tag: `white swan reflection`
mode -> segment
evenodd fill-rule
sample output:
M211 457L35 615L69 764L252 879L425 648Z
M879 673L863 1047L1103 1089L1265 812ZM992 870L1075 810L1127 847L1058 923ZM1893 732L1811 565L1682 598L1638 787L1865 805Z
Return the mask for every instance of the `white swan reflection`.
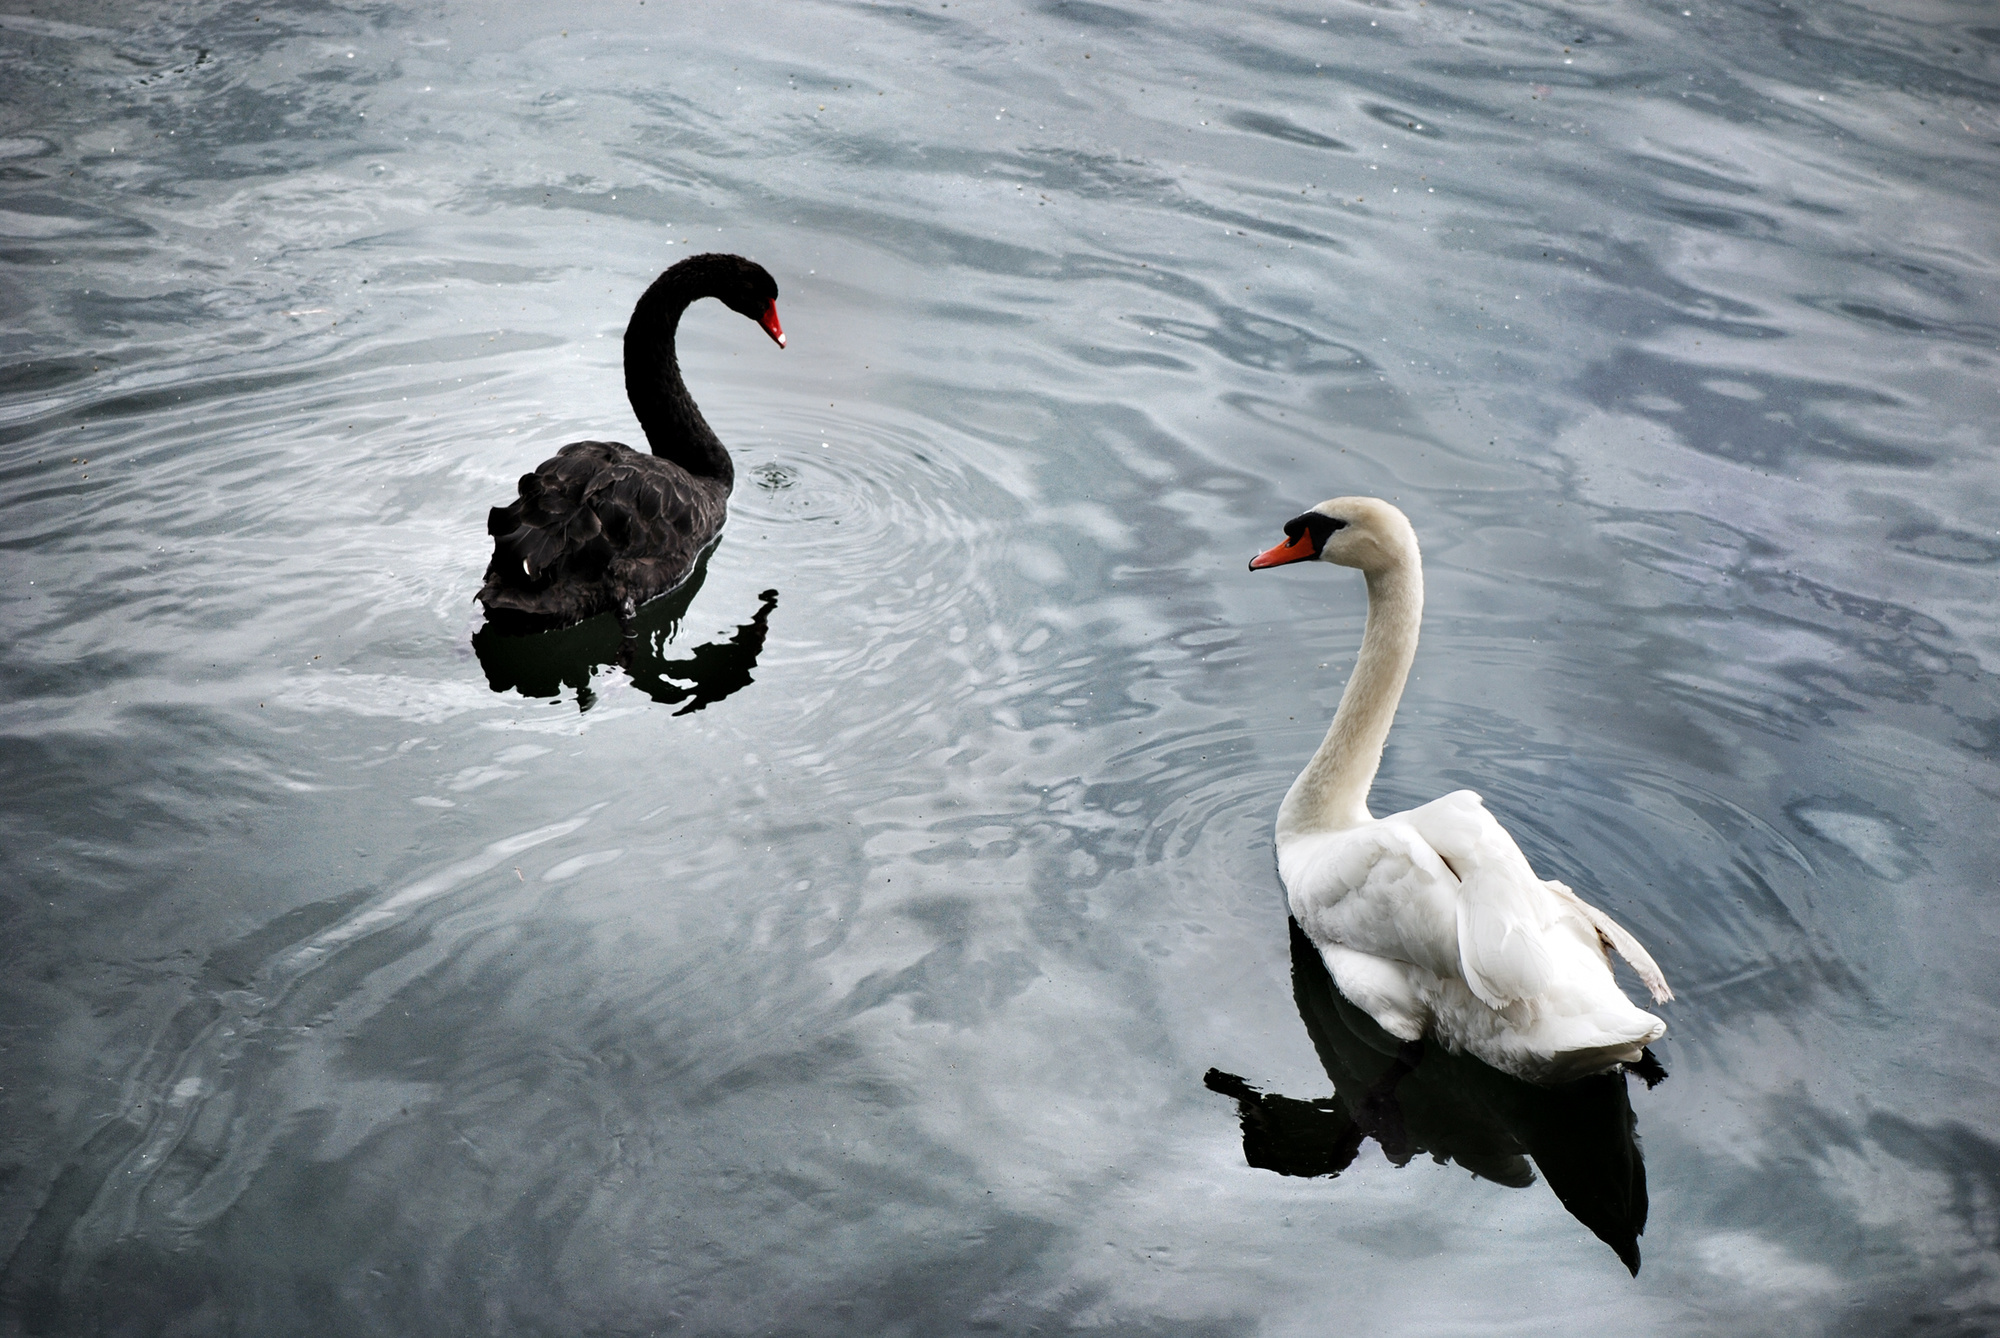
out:
M1253 1167L1301 1177L1336 1176L1348 1168L1371 1138L1398 1167L1425 1153L1460 1165L1480 1178L1517 1189L1534 1184L1537 1169L1570 1214L1607 1244L1636 1277L1648 1208L1645 1171L1627 1088L1626 1070L1654 1085L1667 1075L1648 1050L1636 1064L1558 1085L1537 1085L1509 1076L1469 1055L1452 1053L1434 1041L1399 1041L1338 992L1311 940L1292 922L1290 932L1295 1000L1335 1094L1309 1101L1260 1092L1236 1075L1209 1069L1206 1086L1237 1101L1246 1160Z

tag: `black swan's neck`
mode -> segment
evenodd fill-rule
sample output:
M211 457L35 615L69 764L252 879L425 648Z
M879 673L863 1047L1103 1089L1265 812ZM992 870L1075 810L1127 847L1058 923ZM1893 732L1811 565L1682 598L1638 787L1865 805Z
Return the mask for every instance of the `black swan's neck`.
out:
M726 487L733 484L733 465L725 448L706 422L685 386L678 363L675 343L678 321L689 303L712 294L700 283L670 270L655 281L638 302L624 337L624 364L627 393L653 454L676 463L695 476L719 479Z

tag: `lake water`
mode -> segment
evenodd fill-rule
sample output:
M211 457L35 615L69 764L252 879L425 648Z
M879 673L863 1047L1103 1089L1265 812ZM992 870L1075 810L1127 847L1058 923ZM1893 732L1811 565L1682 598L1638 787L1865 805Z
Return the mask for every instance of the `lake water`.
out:
M1999 783L2000 19L1987 3L1052 3L6 4L0 15L0 602L0 859L0 1332L39 1334L1985 1334L2000 1330ZM1304 506L1351 492L1396 499L1425 543L1429 621L1375 795L1378 812L1476 787L1534 860L1634 929L1676 986L1657 1088L1623 1077L1591 1099L1636 1118L1648 1212L1636 1278L1517 1154L1453 1144L1417 1088L1470 1100L1443 1068L1394 1084L1293 954L1269 841L1275 804L1323 730L1359 638L1365 594L1351 571L1244 569ZM532 647L473 642L486 510L563 441L638 437L622 395L619 336L636 295L668 263L702 249L749 254L777 277L788 350L713 302L682 323L686 379L739 465L731 521L691 598L650 608L628 664L602 623ZM1254 1166L1257 1101L1297 1122L1310 1176Z

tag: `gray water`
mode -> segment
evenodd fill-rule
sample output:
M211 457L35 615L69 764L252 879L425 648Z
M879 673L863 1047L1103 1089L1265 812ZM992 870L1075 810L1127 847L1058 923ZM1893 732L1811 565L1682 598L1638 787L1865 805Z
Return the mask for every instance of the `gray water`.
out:
M2000 790L2000 440L2000 15L1987 3L1063 3L9 4L0 16L0 505L5 886L0 888L0 1323L5 1332L156 1334L1980 1334L2000 1331L2000 983L1994 813ZM1286 1176L1249 1164L1236 1104L1203 1084L1211 1067L1335 1116L1269 850L1274 807L1336 702L1365 608L1352 572L1243 569L1305 505L1352 492L1395 499L1423 538L1430 595L1423 644L1374 797L1378 812L1475 787L1536 863L1628 924L1677 986L1659 1087L1629 1089L1650 1199L1637 1278L1537 1178L1364 1141L1339 1175ZM778 278L788 350L713 302L682 323L686 379L739 464L731 521L691 599L650 609L637 660L588 627L552 649L474 648L486 509L565 440L637 437L617 361L630 303L664 265L703 249L752 255Z

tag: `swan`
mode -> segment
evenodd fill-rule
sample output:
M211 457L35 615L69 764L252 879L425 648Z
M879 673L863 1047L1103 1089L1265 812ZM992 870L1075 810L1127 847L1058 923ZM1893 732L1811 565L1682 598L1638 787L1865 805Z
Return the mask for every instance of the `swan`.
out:
M692 302L710 296L758 323L781 349L786 343L776 308L777 285L764 268L738 255L711 253L688 257L665 270L639 298L624 335L626 392L652 451L649 456L617 442L575 441L519 480L517 501L491 510L487 524L495 550L477 597L490 623L510 631L546 630L612 611L629 636L638 606L681 585L722 527L734 476L733 462L686 390L677 360L675 337L680 316Z
M1629 962L1657 1004L1674 997L1654 960L1633 936L1562 883L1539 879L1514 841L1469 789L1403 812L1375 819L1365 803L1415 654L1423 602L1421 562L1415 531L1399 508L1376 498L1344 497L1324 502L1285 524L1286 539L1250 560L1252 571L1314 560L1360 569L1367 580L1368 611L1360 652L1325 738L1281 803L1274 831L1278 865L1293 916L1316 947L1341 992L1401 1042L1428 1036L1526 1081L1553 1084L1642 1059L1644 1047L1664 1035L1665 1023L1629 1001L1612 978L1610 951Z

